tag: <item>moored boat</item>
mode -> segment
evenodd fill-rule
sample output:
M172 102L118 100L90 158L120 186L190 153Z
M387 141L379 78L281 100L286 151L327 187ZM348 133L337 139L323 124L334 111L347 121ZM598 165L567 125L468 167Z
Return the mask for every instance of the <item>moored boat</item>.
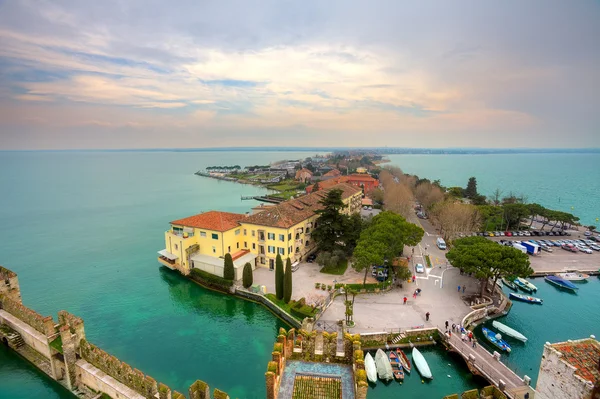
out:
M514 280L513 282L515 286L516 286L520 289L526 292L531 293L534 291L529 287L520 281L518 280Z
M430 379L434 379L433 378L431 371L427 362L424 357L416 347L414 347L412 353L413 361L417 369L420 373L422 377Z
M396 352L392 351L388 355L390 363L392 366L392 367L401 365L399 358Z
M581 282L586 281L590 277L589 275L577 272L566 272L562 273L558 273L555 275L565 280L577 282Z
M370 353L367 353L365 357L365 368L368 380L373 383L377 383L377 371L374 359L373 358Z
M497 321L492 321L492 325L501 332L511 337L522 341L525 342L527 341L527 337L524 336L524 335L510 327L504 324Z
M510 353L511 351L510 345L503 340L501 335L499 334L493 333L495 332L484 327L482 327L482 331L487 340L491 342L493 344L500 349L506 351Z
M411 371L411 365L410 361L406 355L402 350L402 349L397 347L396 352L402 365L404 371L408 373L412 372Z
M381 380L385 380L387 381L393 379L392 367L391 366L388 358L385 353L382 349L378 349L375 356L375 363L378 375Z
M509 293L510 298L516 299L525 302L540 304L542 304L543 300L539 298L533 297L511 292L512 293Z
M546 276L545 279L548 282L560 288L566 289L569 290L574 291L578 290L578 287L574 284L557 276Z
M537 287L533 284L524 278L518 277L515 279L515 283L519 282L523 285L525 286L532 291L537 291Z
M393 371L392 371L394 378L398 381L403 381L405 376L401 366L399 363L398 368L393 368Z
M514 282L507 280L509 279L503 278L502 279L502 283L510 289L514 291L517 291L518 289Z

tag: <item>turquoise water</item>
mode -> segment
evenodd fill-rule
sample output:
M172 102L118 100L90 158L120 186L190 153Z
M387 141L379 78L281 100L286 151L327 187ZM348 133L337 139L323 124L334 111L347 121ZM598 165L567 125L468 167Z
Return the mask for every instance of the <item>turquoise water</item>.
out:
M469 177L476 176L479 193L490 196L498 187L506 196L509 192L526 195L529 202L537 202L549 208L569 212L579 217L584 225L600 225L595 219L600 218L600 154L509 154L487 155L440 155L411 154L407 155L389 155L391 164L398 166L405 172L433 180L440 179L444 186L456 186L465 187Z
M128 363L181 392L198 378L239 398L263 398L265 369L280 322L261 306L206 290L159 266L156 261L156 251L164 248L164 233L170 220L212 209L245 213L255 202L240 200L240 196L264 193L265 189L193 176L193 172L210 165L227 164L262 164L284 158L301 158L312 154L306 152L0 152L0 244L0 263L18 272L25 304L44 314L55 316L58 310L65 309L84 318L89 340ZM479 385L460 363L455 363L442 351L431 349L424 353L437 377L432 383L420 384L420 379L410 377L403 386L378 384L369 394L370 399L400 394L407 398L438 397ZM561 330L556 339L576 338L591 334L585 324L599 318L593 313L599 297L581 292L577 298L558 296L557 310L545 303L542 310L548 315L530 327L545 340L545 328ZM68 398L61 387L42 377L23 360L3 349L0 353L0 398ZM509 317L521 317L527 321L540 315L531 308L522 308L528 313L518 316L521 304L517 304ZM537 367L542 345L526 346L538 358L522 360ZM574 310L585 315L588 321L565 317ZM429 156L414 156L412 165L426 164ZM460 182L474 173L464 170L455 173ZM231 368L231 355L244 371ZM582 201L592 201L595 193L582 195ZM597 293L597 281L585 288ZM426 175L401 164L406 171ZM512 168L513 181L521 170ZM565 318L549 318L554 314L563 314ZM451 163L459 161L458 156L451 156ZM581 331L573 330L573 326L583 326Z

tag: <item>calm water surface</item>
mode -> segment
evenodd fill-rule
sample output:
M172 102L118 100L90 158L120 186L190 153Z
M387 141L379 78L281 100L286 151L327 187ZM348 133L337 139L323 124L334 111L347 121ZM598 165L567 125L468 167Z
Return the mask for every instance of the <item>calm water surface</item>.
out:
M159 266L156 261L156 251L164 247L164 233L170 220L212 209L243 213L256 203L240 200L240 196L265 193L265 189L197 177L192 172L210 165L238 164L243 165L262 164L285 158L304 158L312 153L272 152L0 152L0 226L0 263L18 272L25 304L43 314L55 317L58 310L65 309L84 318L88 340L182 393L196 379L201 379L237 398L264 398L264 374L276 332L283 324L260 306L206 290ZM509 361L535 379L543 342L598 334L599 283L594 281L586 285L577 296L552 291L553 287L539 283L545 303L539 308L517 303L506 321L531 338L524 348L511 354ZM369 394L369 398L386 398L401 395L406 398L438 397L481 385L466 370L461 362L456 362L444 352L432 348L424 352L437 379L424 385L413 374L403 386L378 384ZM0 398L65 398L69 395L62 387L43 377L25 361L2 348L0 352ZM483 193L485 177L462 165L457 155L435 160L438 165L430 170L445 172L430 175L417 167L426 165L433 156L407 156L413 161L398 163L408 172L442 180L445 185L464 184L469 176L477 175ZM562 190L581 193L581 201L596 201L588 186L580 188L568 183ZM519 168L506 166L507 182L518 180ZM231 367L231 355L243 369ZM550 183L538 178L542 185ZM490 183L490 192L497 186Z

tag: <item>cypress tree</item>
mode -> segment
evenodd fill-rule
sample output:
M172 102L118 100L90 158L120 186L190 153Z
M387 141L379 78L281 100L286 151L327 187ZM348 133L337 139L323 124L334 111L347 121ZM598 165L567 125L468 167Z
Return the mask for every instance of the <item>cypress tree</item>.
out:
M477 187L477 182L475 177L470 177L466 188L464 191L464 194L466 198L473 199L478 196Z
M234 280L235 278L235 273L233 261L231 256L228 252L224 258L224 279L229 280Z
M253 283L253 277L252 268L251 264L248 262L244 265L243 274L243 285L245 288L249 288Z
M283 299L285 303L289 303L291 299L292 293L292 267L290 258L288 258L286 264L284 280L284 290Z
M280 300L283 299L284 294L283 290L284 280L284 271L283 262L279 253L276 258L275 278L276 298Z

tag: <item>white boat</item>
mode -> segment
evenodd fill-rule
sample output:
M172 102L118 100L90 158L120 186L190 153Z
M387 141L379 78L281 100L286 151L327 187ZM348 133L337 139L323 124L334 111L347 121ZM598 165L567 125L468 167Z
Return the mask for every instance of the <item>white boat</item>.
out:
M375 356L375 363L378 375L381 380L393 380L393 371L390 363L388 357L382 349L378 349Z
M523 278L517 277L516 281L517 280L521 282L521 283L530 289L534 291L537 291L537 287L533 284L527 280Z
M377 371L374 359L373 358L370 353L367 353L364 360L365 364L365 368L368 380L373 383L377 383Z
M588 279L589 275L577 272L566 272L562 273L558 273L555 275L565 280L574 281L584 281Z
M493 321L492 324L496 329L507 335L511 337L519 340L525 342L528 340L524 335L517 331L497 321Z
M427 362L423 356L415 346L412 352L413 364L415 365L422 377L430 379L434 379L433 378L432 374Z

